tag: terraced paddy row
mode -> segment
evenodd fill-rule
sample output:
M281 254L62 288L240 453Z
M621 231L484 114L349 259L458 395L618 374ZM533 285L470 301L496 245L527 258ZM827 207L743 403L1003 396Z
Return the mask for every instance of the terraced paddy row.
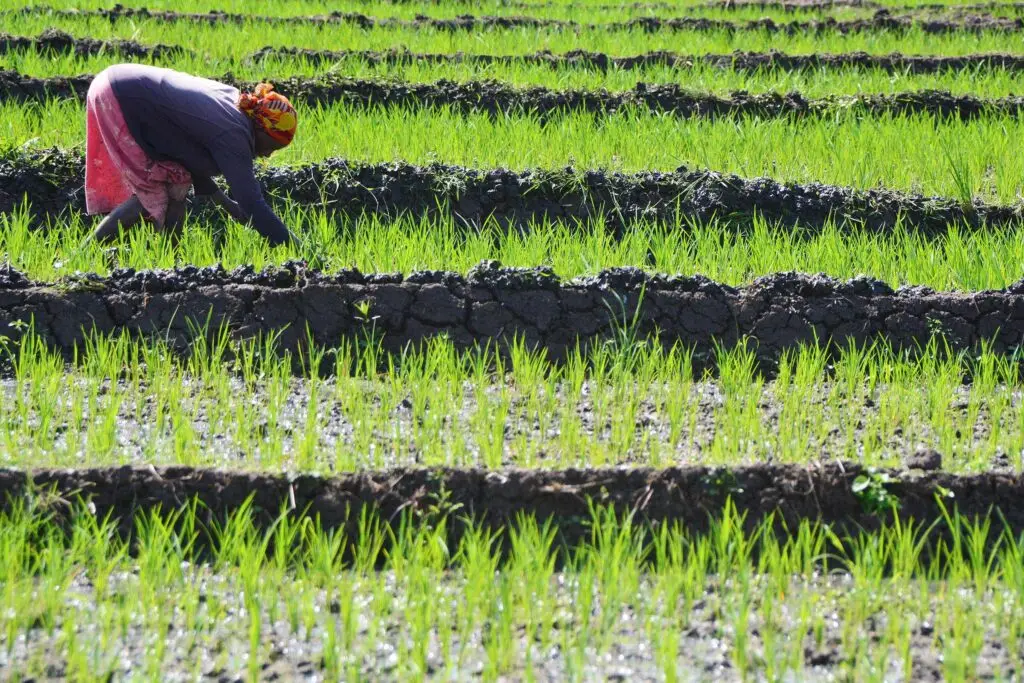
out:
M773 20L770 16L738 21L731 12L724 18L709 16L691 16L671 17L645 16L620 21L588 22L539 16L458 14L435 16L405 11L403 16L372 16L359 12L332 11L326 15L261 15L249 13L230 13L219 10L188 12L117 6L109 9L61 9L43 5L14 11L23 14L44 14L58 18L92 16L114 21L124 18L154 19L164 22L259 24L307 24L316 25L353 24L363 29L386 27L420 28L447 31L475 31L496 28L550 28L575 31L581 29L606 31L639 30L647 32L667 31L749 31L786 34L831 32L854 33L877 31L901 32L916 29L928 34L940 34L956 32L1019 32L1024 26L1023 19L1012 12L1010 17L991 13L955 12L947 16L892 15L888 10L879 10L871 15L848 18L798 19Z
M454 56L366 53L344 54L325 67L317 56L292 59L287 52L263 51L258 61L220 63L220 74L208 63L195 72L228 81L257 80L272 72L277 82L292 80L290 93L321 103L372 98L379 103L455 104L463 108L548 111L554 108L609 112L629 103L682 116L758 113L765 116L831 114L837 109L857 108L867 114L933 112L970 118L985 110L994 113L1018 113L1020 74L1013 68L989 68L999 57L967 57L962 69L948 69L930 62L921 68L925 73L894 72L885 67L797 70L730 68L724 64L702 58L681 70L666 62L673 57L655 53L624 58L630 63L648 65L625 69L586 68L584 64L592 59L603 64L601 55L531 55L509 58L490 56ZM0 59L5 99L44 100L48 97L84 96L88 81L78 74L98 71L125 58L117 53L81 58L70 56L56 60L31 54L10 54ZM199 56L160 58L155 64L181 70L201 61ZM174 54L172 46L160 46L161 52ZM756 54L738 58L762 61ZM410 93L403 101L397 96L402 90ZM439 96L436 91L448 89L451 93ZM862 59L851 54L854 63Z
M184 678L313 676L424 679L473 676L491 680L510 675L586 679L615 674L646 679L673 678L695 668L734 681L756 670L792 670L811 680L877 673L962 680L977 676L1012 676L1020 665L1004 643L1019 639L1019 540L952 516L940 530L892 525L873 535L840 536L823 525L800 525L796 538L779 538L763 528L748 541L734 512L702 537L676 525L653 529L598 512L589 538L567 549L554 529L529 517L502 535L429 513L418 520L407 509L398 532L376 515L351 519L348 534L287 515L266 532L253 522L263 516L250 508L217 519L195 504L174 517L139 510L134 542L118 537L116 522L98 522L79 506L61 534L50 532L60 522L44 510L14 511L5 518L4 574L21 579L6 583L5 630L17 633L37 619L33 635L0 654L9 670L77 679L83 672L175 674ZM965 549L951 558L921 552L949 529L946 547ZM990 555L972 541L991 536L999 540ZM167 489L174 484L157 473L149 485ZM929 583L956 586L955 590L928 590ZM896 567L891 577L879 576L890 564Z
M525 54L544 49L559 53L580 49L614 55L634 55L656 50L681 51L695 54L778 50L792 54L865 51L874 54L901 51L910 54L939 55L962 55L981 52L1015 52L1018 40L1011 34L999 33L929 35L917 29L902 33L831 33L790 35L761 32L656 32L631 31L611 32L596 30L564 31L549 29L494 29L477 36L471 33L401 28L362 29L352 25L308 26L299 24L274 27L274 47L292 47L319 50L359 49L386 50L400 46L418 53L465 53ZM4 32L20 35L35 35L55 27L82 38L134 40L148 44L183 45L213 59L241 61L251 52L267 44L265 27L254 24L241 26L171 23L146 18L112 21L86 15L55 20L47 14L10 16L5 21ZM240 31L246 36L244 51L236 48L234 39Z
M385 18L450 17L478 13L501 16L525 16L533 18L569 20L577 19L581 12L604 21L617 20L623 21L640 17L669 18L686 15L713 18L758 19L764 17L792 18L796 15L813 15L820 18L863 18L884 11L903 16L943 17L985 14L1010 17L1024 13L1024 3L1008 1L988 2L912 3L860 1L816 2L741 1L687 2L629 1L584 3L568 1L493 0L445 3L414 1L408 2L368 1L364 0L333 2L315 1L305 2L280 2L262 9L260 14L278 17L362 13ZM23 6L16 4L11 9L34 12L48 9L110 11L112 7L102 2L70 3L59 1ZM168 11L210 12L208 5L193 2L173 3L159 1L147 4L146 11ZM230 0L218 5L216 12L252 16L251 8L244 3Z
M561 54L580 47L577 34L498 31L488 34L484 51L479 41L417 31L369 31L338 28L274 32L276 45L308 51L299 59L285 51L278 55L263 53L259 60L233 50L230 36L235 27L184 27L153 22L125 22L112 26L94 19L77 19L61 26L76 35L119 40L145 38L145 44L164 45L158 64L217 77L228 72L239 78L303 76L309 78L322 76L325 70L360 78L385 77L417 82L447 78L462 81L492 78L522 86L536 85L559 91L567 88L629 90L638 82L669 83L723 94L735 88L754 92L799 91L806 97L823 97L829 94L891 93L928 88L993 97L1019 92L1019 78L1007 68L992 69L969 58L970 71L941 69L933 74L892 73L893 62L878 61L878 68L870 68L871 58L855 69L793 70L795 63L786 59L779 69L766 70L724 69L725 54L737 49L748 51L782 50L813 65L813 55L835 45L838 38L775 38L766 35L745 37L726 34L652 37L632 33L621 40L604 31L582 39L589 44L600 43L598 52L613 56L634 57L652 50L674 52L676 45L685 44L692 56L719 55L681 71L674 65L657 66L656 61L641 69L579 69L587 60L574 59L566 69L551 69L552 63L504 62L507 56L535 54L539 46ZM1015 49L1015 40L991 35L983 38L912 36L888 38L874 34L866 38L849 37L843 49L881 55L897 50L924 55L1010 51ZM104 56L52 55L16 49L0 58L0 65L35 77L62 76L98 71L118 59L117 52ZM342 46L355 51L386 50L397 43L410 51L438 55L467 52L459 63L396 63L384 70L373 56L323 60ZM46 30L51 22L47 17L19 17L9 29L26 36ZM909 63L931 71L938 63L917 59ZM165 51L186 45L191 52L176 55ZM261 43L258 26L246 29ZM500 62L483 59L487 55L500 57Z
M841 113L879 117L899 117L930 114L939 119L953 118L964 121L990 116L1016 120L1024 110L1024 98L1015 96L985 99L939 91L839 97L809 100L799 93L751 95L739 91L726 97L684 91L674 85L661 85L638 82L632 90L621 92L575 90L555 91L537 87L520 89L486 81L459 83L448 81L420 84L326 78L318 80L279 79L276 88L291 99L310 107L322 107L340 103L363 107L441 108L448 112L471 114L484 113L497 117L522 113L546 122L554 114L568 112L605 116L624 110L689 118L756 117L761 120L775 118L832 117ZM45 102L52 99L83 99L92 79L87 76L62 79L36 79L0 70L0 88L6 100L13 102ZM242 89L251 88L255 84L224 79Z
M701 278L651 278L628 268L564 283L547 270L503 270L487 263L462 276L427 271L404 277L342 273L327 277L293 264L260 272L186 268L171 272L116 271L109 279L72 277L50 284L28 282L15 272L6 280L2 298L3 351L13 379L3 385L6 464L101 465L126 462L328 471L412 465L557 467L618 464L824 462L836 459L899 467L921 450L940 453L936 466L956 471L1020 470L1024 435L1019 397L1022 286L972 295L935 293L915 287L893 292L882 283L860 278L845 283L791 275L767 277L738 290Z
M877 54L858 52L835 54L789 54L774 50L763 52L734 51L728 54L689 54L667 51L654 51L625 57L576 49L562 54L545 51L523 54L417 53L406 50L319 50L265 47L244 58L239 66L247 67L250 60L281 68L286 64L298 62L302 69L344 64L350 68L412 65L463 64L475 66L546 66L552 69L580 69L604 72L652 70L657 67L679 71L691 82L699 79L699 69L709 67L722 71L780 71L787 72L835 70L883 71L891 77L894 73L911 75L971 71L975 80L986 71L1024 71L1024 58L1008 53L980 53L955 57L907 55L901 53ZM82 58L107 54L112 57L151 58L168 65L175 56L195 57L192 48L176 45L147 45L133 40L78 38L62 31L48 30L35 37L0 34L0 53L22 55L32 51L44 58L35 62L23 59L18 63L34 67L33 74L55 70L68 63L83 68L91 63ZM74 56L74 61L58 59L60 55ZM507 79L516 72L503 72Z
M810 182L807 186L678 167L674 172L625 173L574 169L511 171L500 167L481 170L437 164L418 166L402 163L361 163L334 158L293 168L270 166L259 177L279 205L290 199L302 222L313 225L334 215L356 218L370 214L395 218L403 215L443 217L461 228L478 229L487 225L522 228L550 221L593 222L615 234L630 226L670 222L680 225L720 220L744 227L755 225L760 218L770 225L800 226L814 233L830 225L882 232L911 227L930 235L947 232L951 225L964 229L1016 225L1020 219L1019 206L991 204L974 200L975 176L969 176L975 160L955 159L949 164L953 172L963 172L966 176L940 177L959 197L949 198L911 194L879 188L865 191ZM8 212L24 209L35 225L84 208L81 192L82 166L77 156L49 151L26 155L14 153L0 164L5 189L0 194L0 205ZM471 131L481 120L455 118L452 124ZM1019 164L1019 159L1006 158L1004 165ZM567 144L581 138L575 130ZM992 128L993 137L1006 129ZM303 212L312 212L309 219L300 217ZM375 111L362 116L372 120Z
M236 680L924 680L1016 679L1024 668L1021 600L1024 463L1024 242L1020 99L1020 4L890 5L868 2L554 2L408 3L287 0L262 8L227 0L216 11L190 0L137 9L58 0L52 10L3 3L0 80L0 458L0 542L0 669L16 678ZM245 84L270 78L299 105L299 136L256 175L298 242L275 248L196 198L178 235L142 226L105 245L84 241L95 222L83 215L81 136L87 76L127 58Z
M388 0L345 0L326 2L322 0L289 0L267 7L267 13L276 15L325 14L334 11L368 11L374 13L408 13L413 14L486 12L495 14L517 12L533 15L546 12L615 11L628 18L651 11L665 14L715 12L734 15L758 12L759 16L802 12L828 16L840 15L852 9L872 13L880 9L905 13L992 12L1012 13L1024 11L1024 3L1013 0L984 0L980 1L946 0L939 2L922 2L891 0L718 0L666 2L662 0L605 0L601 2L580 2L576 0L482 0L469 3L456 1L439 6L436 2L414 0L399 2ZM81 2L56 1L51 3L29 4L29 8L42 6L67 9L110 9L110 5L96 0ZM202 3L191 0L174 3L161 0L146 4L151 11L173 9L191 11L209 9ZM226 0L219 5L222 11L250 13L251 8L241 0ZM25 4L15 3L11 8L24 9Z

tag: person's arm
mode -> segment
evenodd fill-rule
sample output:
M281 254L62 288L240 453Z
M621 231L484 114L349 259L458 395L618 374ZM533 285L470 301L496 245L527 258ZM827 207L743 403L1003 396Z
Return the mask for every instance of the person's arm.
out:
M241 222L251 222L252 227L274 245L297 241L280 219L267 204L253 170L251 158L228 151L221 151L214 155L219 167L231 189L239 215L235 218ZM230 213L233 209L221 204ZM226 202L232 202L225 196Z
M221 190L217 189L216 191L209 195L209 198L226 211L232 218L241 223L248 221L248 215L242 209L239 204L231 199Z

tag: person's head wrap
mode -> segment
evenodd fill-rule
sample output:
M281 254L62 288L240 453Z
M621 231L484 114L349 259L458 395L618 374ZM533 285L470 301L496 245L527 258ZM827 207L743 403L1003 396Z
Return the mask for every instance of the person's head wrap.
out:
M273 86L269 83L259 83L251 93L244 92L240 94L238 105L241 111L247 115L271 138L283 145L289 145L295 134L297 126L297 117L296 110L285 96L273 91Z

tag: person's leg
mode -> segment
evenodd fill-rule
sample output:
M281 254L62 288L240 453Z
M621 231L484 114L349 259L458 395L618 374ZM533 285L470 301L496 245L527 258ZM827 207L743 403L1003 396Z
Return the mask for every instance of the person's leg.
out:
M186 205L184 200L179 200L171 198L168 203L163 229L167 233L171 236L174 245L177 246L181 236L184 220Z
M133 227L141 218L144 212L142 205L136 196L132 195L128 200L118 206L105 217L93 233L91 239L102 242L116 237L119 231Z

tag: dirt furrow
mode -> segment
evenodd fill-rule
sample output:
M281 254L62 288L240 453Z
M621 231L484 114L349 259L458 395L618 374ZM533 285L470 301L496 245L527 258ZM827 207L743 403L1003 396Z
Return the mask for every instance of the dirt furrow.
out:
M112 53L133 58L163 58L191 54L190 50L180 46L159 44L155 45L146 45L130 40L98 40L90 38L79 38L55 29L48 29L36 37L19 36L0 33L0 54L5 54L9 52L33 50L40 53L71 54L81 57Z
M1014 352L1024 343L1024 280L1003 290L972 293L935 292L921 286L892 289L883 282L862 276L848 281L790 273L762 277L738 289L697 276L655 276L635 268L619 268L564 282L547 268L515 269L484 261L465 275L440 271L365 275L353 270L324 275L295 262L257 272L244 266L228 273L218 267L186 267L171 271L115 270L110 277L75 276L52 283L33 283L16 271L0 271L0 334L16 341L30 324L47 344L68 354L91 333L156 334L182 349L207 322L212 330L224 328L237 339L276 333L283 349L294 351L310 341L333 348L342 337L358 341L371 333L379 337L384 350L394 353L428 338L444 334L461 350L486 345L501 350L517 338L545 352L556 362L579 343L585 347L608 340L627 323L639 338L655 338L669 346L680 343L693 348L698 359L713 359L716 343L730 347L747 339L767 372L784 350L817 340L836 348L882 341L896 349L915 351L939 335L953 352L976 349L987 341L997 353Z
M893 73L931 74L949 71L990 70L1024 71L1024 55L1001 53L980 53L958 56L909 55L898 52L876 55L865 52L793 54L778 51L756 52L737 51L725 54L688 54L670 51L655 51L629 56L613 56L605 53L577 50L561 53L546 51L524 54L416 53L400 49L380 51L370 50L315 50L266 46L252 55L252 59L258 60L270 57L300 58L316 64L349 59L357 59L374 65L398 65L418 63L440 64L461 63L486 65L493 64L520 64L548 66L552 68L584 68L604 71L614 69L630 70L657 67L687 69L702 66L740 71L775 70L782 71L860 69L878 69Z
M320 520L325 529L346 529L348 539L358 539L358 523L363 510L376 512L383 521L397 522L402 511L424 521L437 520L439 514L458 510L449 523L456 537L464 528L461 518L469 516L486 528L509 527L523 513L551 521L567 544L585 540L589 534L590 502L633 513L637 523L678 522L693 533L708 530L709 521L722 513L727 498L732 500L750 531L772 514L779 529L796 530L801 520L817 520L830 524L837 533L875 530L889 513L869 514L851 486L864 471L859 465L848 463L812 467L765 465L729 468L694 466L664 469L626 468L560 471L457 469L404 469L346 474L329 477L195 469L187 467L154 467L26 471L0 469L0 506L8 506L33 495L37 502L60 501L51 508L57 518L70 513L67 501L90 500L98 520L110 516L124 535L132 533L135 515L157 510L168 513L197 498L201 520L221 520L241 508L251 495L257 525L268 526L284 507ZM1024 530L1024 477L989 473L963 477L941 473L894 472L886 489L900 504L895 512L902 520L917 519L920 529L942 518L939 499L969 519L1000 513L1014 534Z
M846 33L919 30L929 34L988 31L1017 32L1024 30L1024 18L1009 18L983 14L968 14L955 18L922 18L911 15L895 16L883 9L870 18L843 20L831 18L782 22L769 18L745 21L735 21L694 17L641 17L619 22L592 24L556 19L521 16L462 15L451 18L435 18L424 16L408 19L374 17L359 13L335 12L323 15L293 16L272 16L211 11L206 13L191 13L119 7L96 10L65 10L42 6L24 8L13 12L37 15L44 14L57 18L102 17L114 21L128 19L173 22L181 21L212 24L233 23L306 24L320 25L347 23L366 29L391 27L451 31L463 30L470 31L529 28L535 29L627 31L750 31L793 34L830 32Z
M616 233L637 222L728 219L730 225L749 225L755 214L771 222L813 231L834 221L841 226L853 225L875 231L914 228L930 234L943 234L951 227L982 229L1018 224L1022 218L1021 207L982 204L964 205L953 199L906 194L884 189L859 190L822 184L783 184L767 178L747 179L734 175L682 167L673 172L612 173L599 170L531 170L519 172L502 169L478 170L439 164L422 166L400 163L352 163L336 158L293 168L269 167L258 175L272 202L279 205L286 196L295 202L353 216L369 213L387 216L444 216L469 229L477 229L490 220L503 227L528 229L531 224L542 221L602 221ZM27 197L37 220L53 219L65 211L84 211L82 158L78 155L53 150L0 158L0 213L16 212Z
M429 83L355 79L331 75L312 79L290 77L274 81L277 90L297 103L313 106L343 103L352 106L441 107L466 114L483 113L494 115L527 114L543 118L570 111L610 116L624 109L636 109L688 118L709 118L739 116L770 118L833 115L840 111L860 113L870 116L905 115L933 115L944 118L955 117L964 120L993 116L1019 117L1024 111L1024 97L981 98L934 90L909 91L895 94L851 95L809 99L798 92L752 94L738 90L726 96L689 91L676 84L638 83L633 90L613 92L602 90L554 90L542 87L517 87L491 80L458 82L444 79ZM56 98L84 99L92 76L33 78L8 70L0 70L0 101L43 102ZM218 77L243 89L250 89L254 83Z

